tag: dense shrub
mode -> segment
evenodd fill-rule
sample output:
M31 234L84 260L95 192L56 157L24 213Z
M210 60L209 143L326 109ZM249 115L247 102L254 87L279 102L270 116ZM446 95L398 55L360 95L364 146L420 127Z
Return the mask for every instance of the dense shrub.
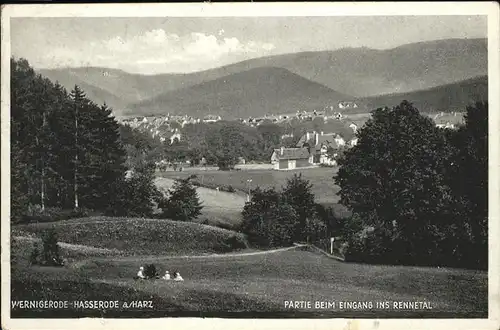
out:
M66 220L76 218L86 217L92 214L96 214L92 210L81 208L75 210L73 209L62 209L58 207L49 207L42 210L39 206L35 206L29 208L25 214L21 216L19 223L47 222Z
M242 214L243 218L241 229L248 237L249 241L257 246L266 247L288 246L295 242L308 242L326 237L328 233L325 221L324 208L316 204L314 200L314 195L311 190L312 186L308 180L303 179L301 175L294 174L294 176L287 180L286 184L281 191L277 191L273 188L262 190L258 188L251 191L251 200L245 204ZM324 212L317 212L322 208Z
M198 223L205 225L207 225L224 229L233 231L237 229L238 225L226 222L222 220L218 220L217 218L213 219L210 219L206 218L201 221Z
M43 234L42 241L43 247L41 252L37 244L35 245L30 257L30 261L32 265L53 266L63 266L63 260L61 256L56 233L52 228Z
M392 264L393 263L406 263L405 260L394 260L392 257L393 241L392 243L390 234L382 230L370 230L366 229L352 236L349 240L345 255L346 260L351 261L370 263Z
M40 249L38 244L35 244L31 253L30 258L30 262L32 265L36 265L41 263L41 254Z
M248 237L249 242L256 246L263 247L269 247L288 246L292 244L294 235L298 224L298 217L294 209L283 197L280 193L273 188L265 190L258 188L251 192L252 197L250 201L245 204L242 214L243 218L241 229Z
M144 266L144 274L146 278L155 278L159 276L158 270L154 264L148 264Z
M219 252L229 252L244 249L248 247L244 237L238 235L234 235L225 239L219 247Z
M221 221L219 221L214 224L211 224L219 228L225 229L228 230L232 230L234 229L234 225Z

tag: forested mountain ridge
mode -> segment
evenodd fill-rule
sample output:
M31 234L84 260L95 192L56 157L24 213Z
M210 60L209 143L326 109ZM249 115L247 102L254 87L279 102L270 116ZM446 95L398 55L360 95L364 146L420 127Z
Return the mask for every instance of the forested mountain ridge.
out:
M218 68L197 72L182 74L164 74L152 75L132 74L117 69L91 67L85 68L67 68L40 70L40 73L54 81L58 81L69 90L76 84L84 88L91 99L109 104L117 114L121 114L130 104L135 104L178 90L184 89L228 76L259 68L270 67L285 69L308 80L325 86L340 93L360 98L385 94L404 93L432 88L437 86L449 84L487 74L487 39L446 39L403 45L392 49L380 50L365 48L348 48L330 51L318 51L284 54L252 59Z

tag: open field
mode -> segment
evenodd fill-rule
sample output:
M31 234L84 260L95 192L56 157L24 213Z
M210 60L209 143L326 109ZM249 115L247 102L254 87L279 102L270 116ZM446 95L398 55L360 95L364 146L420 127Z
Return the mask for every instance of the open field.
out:
M329 204L338 202L339 197L337 195L339 188L334 184L333 177L338 168L319 167L310 169L300 169L288 171L264 170L232 171L205 171L201 170L195 173L171 172L158 173L160 177L173 179L178 178L184 178L194 174L198 174L198 180L204 182L205 184L225 186L231 185L236 190L247 193L249 186L247 180L251 180L249 188L253 189L257 187L266 188L274 187L279 189L286 184L286 180L296 174L302 174L303 178L308 179L313 186L312 190L316 197L316 202ZM234 205L233 200L229 199L227 205ZM198 188L201 196L202 188ZM217 192L219 195L223 192Z
M12 300L24 299L113 300L124 302L135 300L153 300L153 310L132 310L126 309L101 311L97 310L67 310L62 312L66 317L89 316L128 317L190 316L263 317L432 317L485 317L487 313L487 273L478 271L392 266L379 266L342 263L312 252L297 250L282 250L275 253L271 251L254 254L219 255L198 257L164 257L148 258L147 262L154 261L161 271L167 270L179 270L186 281L181 283L159 280L135 281L131 278L146 259L139 256L131 257L91 257L79 267L52 268L48 267L31 267L22 262L13 266ZM395 310L392 305L387 309L339 309L339 302L370 302L374 304L378 301L424 301L429 303L433 310ZM51 317L47 311L15 310L12 317ZM284 301L312 301L312 308L285 309ZM336 307L327 309L314 309L315 301L336 302Z
M202 213L194 222L206 223L211 225L224 226L224 228L231 228L238 225L241 221L241 213L246 200L246 197L242 194L230 193L202 187L197 187L197 192L203 206ZM162 190L170 189L175 181L171 178L183 177L188 177L193 174L192 172L188 173L180 172L170 172L181 174L181 176L173 176L170 178L162 177L158 177L155 179L155 183L158 188Z

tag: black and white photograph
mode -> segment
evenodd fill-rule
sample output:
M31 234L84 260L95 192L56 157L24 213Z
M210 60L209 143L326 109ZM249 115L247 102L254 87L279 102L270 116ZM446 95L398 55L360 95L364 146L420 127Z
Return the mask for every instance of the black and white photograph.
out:
M498 146L498 119L498 3L443 5L448 11L429 3L412 15L419 4L392 7L389 2L370 15L376 4L312 4L287 13L287 6L276 4L133 4L83 5L5 6L2 11L2 325L13 330L16 320L30 320L34 330L39 319L142 319L234 319L244 326L247 319L305 320L304 326L329 319L453 319L498 328L498 212L498 158L493 148ZM65 6L73 13L56 12Z

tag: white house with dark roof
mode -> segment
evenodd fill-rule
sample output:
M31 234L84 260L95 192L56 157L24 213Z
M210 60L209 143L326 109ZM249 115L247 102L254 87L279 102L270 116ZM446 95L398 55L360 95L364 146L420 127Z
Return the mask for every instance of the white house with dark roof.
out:
M271 162L276 170L290 170L298 168L307 167L312 166L312 155L307 148L286 148L282 147L279 149L274 149L273 153L271 156Z

